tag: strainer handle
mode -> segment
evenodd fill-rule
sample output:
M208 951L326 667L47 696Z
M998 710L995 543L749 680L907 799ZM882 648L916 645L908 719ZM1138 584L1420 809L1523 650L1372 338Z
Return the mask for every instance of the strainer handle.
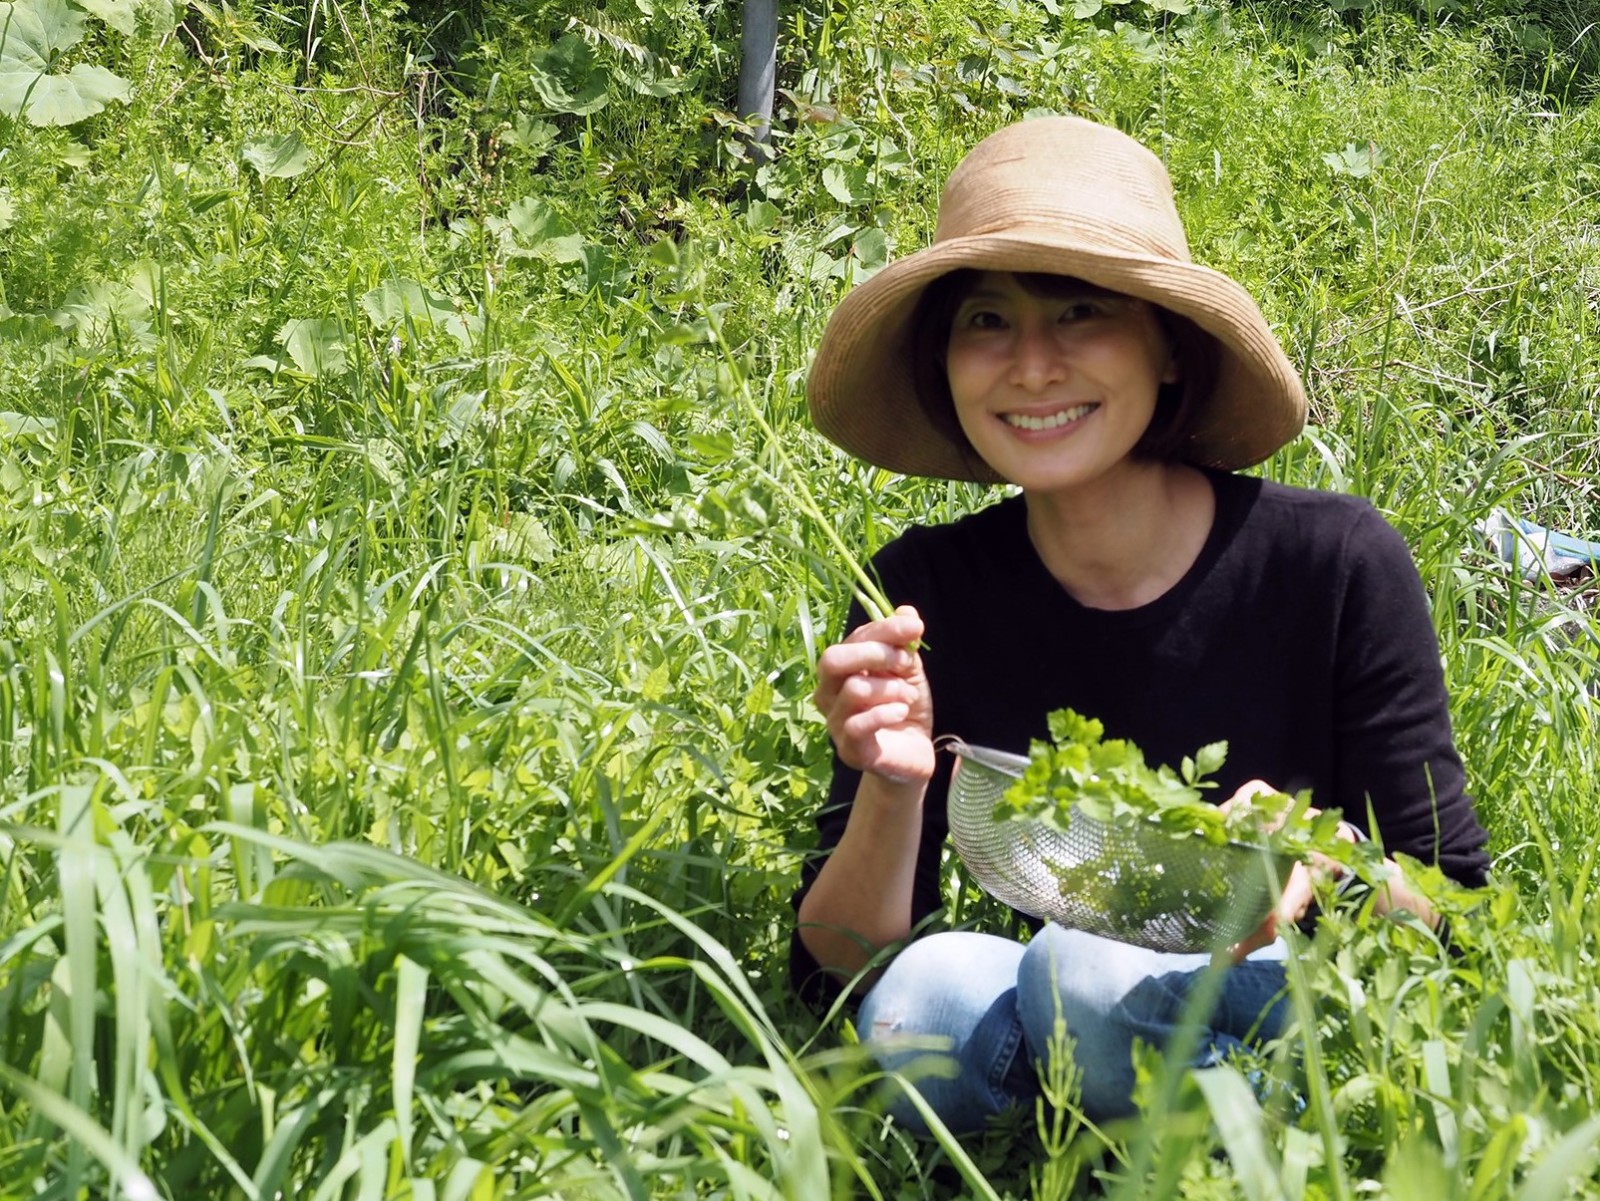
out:
M1020 778L1029 764L1029 757L990 748L973 746L955 735L943 735L935 742L938 749L948 750L960 758L967 759L1014 778Z

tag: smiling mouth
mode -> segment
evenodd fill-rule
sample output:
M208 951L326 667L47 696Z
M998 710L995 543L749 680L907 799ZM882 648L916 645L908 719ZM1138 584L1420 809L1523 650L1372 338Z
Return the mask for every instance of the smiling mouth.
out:
M1000 415L1003 421L1015 428L1031 431L1048 431L1067 425L1086 416L1100 406L1093 403L1085 403L1052 414L1039 416L1019 413L1008 413Z

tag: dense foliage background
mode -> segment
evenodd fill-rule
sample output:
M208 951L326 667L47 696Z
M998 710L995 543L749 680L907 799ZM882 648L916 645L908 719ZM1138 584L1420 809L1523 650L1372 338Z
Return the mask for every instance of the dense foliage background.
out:
M1599 531L1600 14L1592 0L1240 0L786 1L771 155L751 156L735 113L739 6L719 0L411 0L4 0L0 36L0 1196L316 1198L1153 1196L1535 1198L1600 1195L1600 927L1589 894L1600 794L1591 593L1509 571L1475 530L1498 508L1581 533ZM1263 470L1275 478L1369 495L1410 540L1432 596L1462 747L1498 863L1489 895L1458 902L1458 951L1357 910L1326 920L1295 985L1302 1033L1260 1065L1284 1078L1263 1107L1232 1068L1183 1086L1152 1057L1146 1120L1099 1131L1076 1122L1070 1093L978 1141L917 1144L875 1115L874 1078L837 1013L820 1026L787 992L788 903L827 766L826 737L805 698L849 585L802 486L853 547L984 502L981 489L897 478L850 461L808 431L801 398L809 351L843 289L929 237L940 180L979 135L1035 110L1089 114L1135 133L1169 162L1197 257L1248 283L1309 382L1314 425ZM949 923L1000 920L953 872Z

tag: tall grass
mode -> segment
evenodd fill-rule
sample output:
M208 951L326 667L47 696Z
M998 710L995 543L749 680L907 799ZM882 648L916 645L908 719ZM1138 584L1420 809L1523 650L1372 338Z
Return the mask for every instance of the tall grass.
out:
M1044 4L918 2L900 9L798 8L784 40L790 97L774 128L776 159L757 171L718 122L732 24L671 3L625 27L580 21L592 57L548 58L562 21L484 3L449 14L426 72L399 51L428 6L196 9L177 36L106 34L92 49L138 84L127 112L63 131L0 126L0 1196L39 1197L925 1197L1175 1193L1192 1197L1593 1195L1600 1059L1588 849L1596 832L1595 628L1588 591L1514 578L1473 532L1498 507L1578 531L1598 531L1593 193L1595 115L1502 83L1490 42L1381 8L1313 32L1246 8L1173 19L1134 5L1084 22ZM976 134L1036 107L1088 112L1134 130L1166 157L1200 258L1239 276L1260 296L1311 386L1315 426L1263 469L1279 479L1367 494L1409 538L1430 591L1461 745L1497 860L1497 888L1454 905L1457 949L1358 909L1329 921L1300 957L1300 1032L1255 1062L1185 1082L1151 1058L1145 1096L1163 1123L1086 1127L1062 1078L1041 1108L972 1140L918 1144L880 1117L880 1080L838 1015L820 1029L786 988L789 900L826 774L826 735L808 706L813 664L853 585L824 524L862 557L910 521L942 520L985 502L981 488L891 478L827 448L800 415L807 354L842 287L926 236L938 181ZM305 172L284 178L250 167L245 144L293 131L312 148ZM1006 918L953 873L948 922L1000 929ZM551 96L603 85L604 108L558 112ZM1254 1067L1281 1082L1259 1102L1242 1074ZM794 503L798 478L825 520Z

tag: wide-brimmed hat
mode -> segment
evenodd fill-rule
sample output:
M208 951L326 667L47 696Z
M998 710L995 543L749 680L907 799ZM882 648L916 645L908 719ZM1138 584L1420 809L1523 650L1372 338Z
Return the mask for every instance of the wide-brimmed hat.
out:
M1064 275L1151 302L1189 320L1217 343L1213 387L1198 403L1180 457L1199 465L1232 470L1258 463L1298 434L1306 418L1306 401L1300 380L1251 296L1230 277L1192 262L1166 170L1152 152L1114 128L1075 117L1047 117L1007 126L979 142L945 183L933 244L885 268L846 295L828 322L808 379L808 403L817 429L853 455L893 471L932 477L988 481L1000 479L966 444L931 420L918 400L912 323L919 299L930 281L961 268Z

